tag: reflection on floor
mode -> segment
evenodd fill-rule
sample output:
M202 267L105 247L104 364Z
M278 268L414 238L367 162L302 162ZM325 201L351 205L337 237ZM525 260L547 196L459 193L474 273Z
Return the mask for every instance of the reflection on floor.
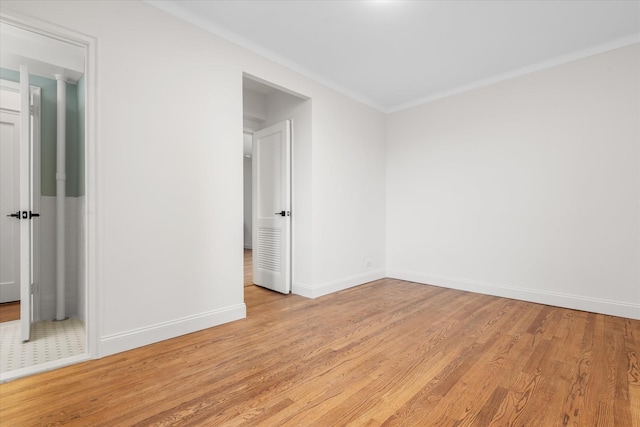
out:
M0 324L0 372L6 372L34 365L82 354L85 347L85 329L83 323L78 319L69 319L61 322L47 321L41 321L34 324L30 341L23 343L20 338L20 321L5 322Z

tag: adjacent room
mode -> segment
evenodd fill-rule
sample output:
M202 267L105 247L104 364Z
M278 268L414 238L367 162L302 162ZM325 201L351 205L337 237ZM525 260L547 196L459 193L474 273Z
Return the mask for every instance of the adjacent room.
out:
M10 346L1 338L0 425L399 425L640 426L640 1L219 1L164 0L4 1L0 2L2 103L2 289L15 313L5 318L17 326L14 345L35 363L8 366ZM79 323L72 353L53 350L35 332L38 321ZM55 357L43 361L35 357L40 344ZM41 41L22 45L26 33Z
M85 353L84 210L84 68L85 54L82 48L2 21L0 28L0 111L2 115L2 188L0 195L1 226L0 269L0 375L20 375Z

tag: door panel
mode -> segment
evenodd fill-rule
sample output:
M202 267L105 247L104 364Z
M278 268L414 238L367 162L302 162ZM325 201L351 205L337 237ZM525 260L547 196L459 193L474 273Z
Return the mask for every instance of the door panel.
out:
M20 207L19 192L19 142L20 122L18 113L2 111L0 115L0 243L0 303L20 300L20 283L19 242L20 235L19 222L16 218L6 216L16 212Z
M290 213L291 207L290 156L291 134L289 121L285 121L254 133L253 141L253 243L253 256L254 284L284 293L289 293L291 289L291 221Z
M28 68L20 65L20 95L21 99L20 108L20 158L19 163L20 187L19 191L20 207L23 217L19 220L20 236L20 282L21 308L20 312L21 324L21 337L23 341L28 341L30 336L32 318L31 279L31 227L32 221L23 214L31 212L31 169L30 136L31 132L30 119L30 92Z

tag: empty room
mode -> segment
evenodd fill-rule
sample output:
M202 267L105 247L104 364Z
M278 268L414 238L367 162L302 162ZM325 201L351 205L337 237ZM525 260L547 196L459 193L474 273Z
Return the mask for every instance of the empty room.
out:
M0 9L1 148L0 425L384 426L640 426L640 1L383 1L1 0Z

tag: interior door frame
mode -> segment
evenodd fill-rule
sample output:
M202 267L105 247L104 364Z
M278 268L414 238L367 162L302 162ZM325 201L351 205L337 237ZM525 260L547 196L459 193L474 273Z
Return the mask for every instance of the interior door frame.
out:
M31 116L31 151L32 155L31 172L32 200L32 208L33 212L40 212L41 199L41 88L36 86L30 85L30 103L32 107ZM32 267L32 281L35 285L35 289L33 295L33 305L34 321L40 320L39 315L40 311L41 297L39 290L40 276L40 222L36 220L32 225L32 235L33 237L31 257ZM0 78L0 90L20 93L20 83ZM1 108L0 110L15 113L19 113L20 109Z
M253 272L254 282L257 276L256 267L261 260L255 257L255 250L260 248L259 217L264 221L276 221L280 223L283 219L285 223L283 228L285 235L282 241L285 247L283 251L284 255L284 290L268 286L263 282L261 286L286 294L290 294L292 290L292 270L292 232L293 226L291 213L293 209L292 198L292 185L291 148L293 140L292 129L292 120L287 119L264 126L253 134L252 139L252 222ZM273 206L268 214L274 209L282 209L282 218L262 218L259 200L260 192L255 190L260 188L259 181L261 175L259 171L260 162L256 162L256 155L259 150L256 137L256 133L263 133L267 131L271 132L267 135L282 134L285 139L280 139L280 150L283 178L280 183L286 183L282 197L282 202L280 206ZM263 279L268 282L269 273L264 273Z
M32 213L34 196L32 186L33 161L32 146L32 127L31 98L29 81L30 77L28 66L21 64L19 68L20 103L19 176L18 190L20 201L19 210L21 216L19 223L20 231L19 235L20 245L19 251L20 263L20 321L21 341L30 341L33 319L33 266L32 262L33 254L33 225L34 221L27 217L27 209Z
M290 265L290 285L289 294L293 293L294 275L295 252L294 248L295 216L293 212L295 211L294 187L295 183L294 176L294 157L295 144L294 121L291 119L285 119L289 121L290 142L289 153L290 181L290 202L291 210L289 235L290 235L289 243ZM247 134L251 135L253 142L253 135L262 128L267 126L248 126L245 122L242 135ZM251 199L253 203L255 189L252 181L251 190L252 192ZM254 248L252 242L252 258ZM252 170L253 168L253 157L252 159ZM244 246L244 235L243 237L243 248ZM252 240L253 238L253 229L252 231ZM252 220L252 228L253 226L253 218Z
M97 65L97 40L93 37L47 22L12 12L0 12L0 21L7 24L48 37L66 42L83 48L85 53L85 157L85 171L84 175L85 191L84 222L85 226L84 241L84 260L86 327L86 351L80 355L22 369L0 374L0 381L4 381L100 357L100 325L101 313L100 306L99 263L98 250L100 238L98 227L98 219L101 204L98 189L96 167L99 156L97 130L97 105L96 101L97 87L96 75Z

